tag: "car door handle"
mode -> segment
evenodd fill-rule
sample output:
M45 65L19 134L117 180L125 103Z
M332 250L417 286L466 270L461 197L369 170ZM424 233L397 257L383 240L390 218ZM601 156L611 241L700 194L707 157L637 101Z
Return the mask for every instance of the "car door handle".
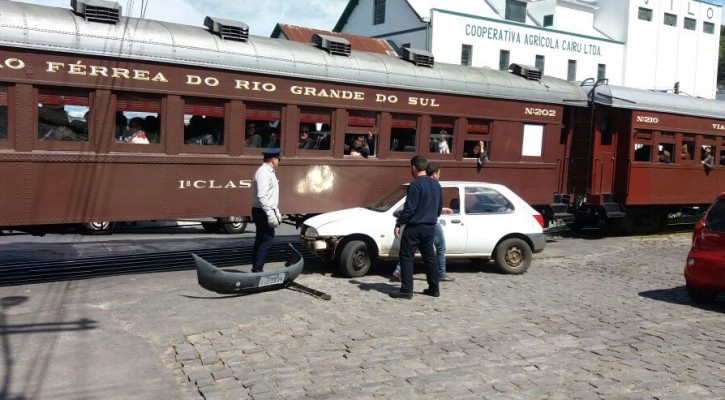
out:
M450 221L452 222L451 223L457 224L462 222L460 221L462 220L455 219Z

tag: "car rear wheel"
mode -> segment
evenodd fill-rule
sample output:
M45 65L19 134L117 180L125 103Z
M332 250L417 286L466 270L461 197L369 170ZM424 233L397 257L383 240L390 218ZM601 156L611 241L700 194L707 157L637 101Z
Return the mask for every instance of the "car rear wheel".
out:
M696 288L688 285L687 290L688 295L692 301L698 304L709 304L715 302L720 292L713 290L709 290Z
M503 241L497 246L495 259L497 267L503 272L509 274L522 274L526 272L531 264L532 256L532 251L528 244L523 240L516 238L511 238Z
M345 246L341 254L339 263L340 271L345 277L361 277L367 274L370 269L372 263L367 246L364 241L350 241Z

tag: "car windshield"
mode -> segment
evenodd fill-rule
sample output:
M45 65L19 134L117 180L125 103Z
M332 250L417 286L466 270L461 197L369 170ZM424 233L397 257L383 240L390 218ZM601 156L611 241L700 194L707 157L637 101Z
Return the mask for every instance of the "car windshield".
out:
M396 188L386 195L380 198L369 205L364 207L370 210L384 212L388 210L396 204L406 195L407 185L401 185Z
M725 232L725 200L718 200L711 206L707 212L705 223L705 227L710 230L719 231Z

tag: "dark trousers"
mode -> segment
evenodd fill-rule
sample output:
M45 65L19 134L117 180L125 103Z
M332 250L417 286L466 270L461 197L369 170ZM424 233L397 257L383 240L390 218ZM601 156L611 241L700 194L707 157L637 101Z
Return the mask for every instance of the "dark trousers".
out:
M271 248L274 243L275 235L275 229L269 226L267 220L267 216L263 209L254 207L252 209L252 218L256 228L255 239L252 258L252 272L262 272L267 257Z
M439 276L434 247L435 225L425 225L421 224L404 227L401 237L399 259L401 267L401 292L408 293L413 293L413 273L414 259L416 251L420 251L424 262L428 287L433 292L439 292Z

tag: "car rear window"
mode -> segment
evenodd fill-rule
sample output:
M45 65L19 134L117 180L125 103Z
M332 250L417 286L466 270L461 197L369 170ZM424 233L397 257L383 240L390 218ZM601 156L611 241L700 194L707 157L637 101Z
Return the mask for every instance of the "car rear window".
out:
M719 200L714 203L711 206L708 210L705 221L705 227L710 230L717 231L725 232L725 200Z

